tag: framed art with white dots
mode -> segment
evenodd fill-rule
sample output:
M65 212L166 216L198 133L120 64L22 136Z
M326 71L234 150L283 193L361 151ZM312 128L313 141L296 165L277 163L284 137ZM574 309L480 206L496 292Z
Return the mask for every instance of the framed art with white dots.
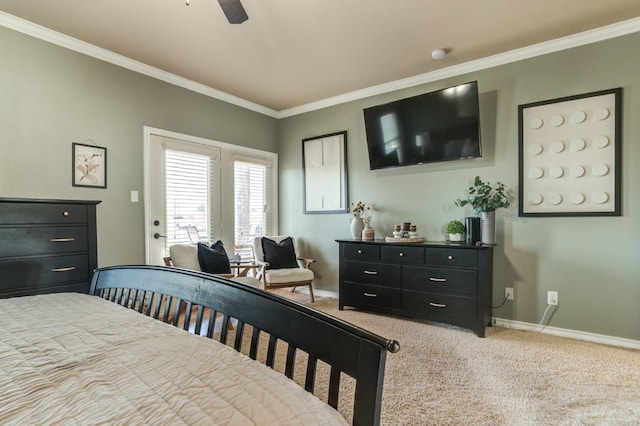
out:
M585 94L519 105L519 216L621 216L621 169L621 128L622 88L616 88Z

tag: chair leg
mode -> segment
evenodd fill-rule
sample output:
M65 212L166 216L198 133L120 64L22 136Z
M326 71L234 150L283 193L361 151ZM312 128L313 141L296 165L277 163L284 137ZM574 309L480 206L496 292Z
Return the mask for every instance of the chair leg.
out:
M315 302L312 286L311 282L310 284L309 282L309 289L312 303Z

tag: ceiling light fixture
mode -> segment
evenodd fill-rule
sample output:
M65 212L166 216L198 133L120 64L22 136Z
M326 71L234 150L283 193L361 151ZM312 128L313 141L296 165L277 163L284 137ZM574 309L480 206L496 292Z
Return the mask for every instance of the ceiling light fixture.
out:
M436 49L432 51L431 55L433 60L441 60L446 56L447 52L447 50L442 48L438 49Z

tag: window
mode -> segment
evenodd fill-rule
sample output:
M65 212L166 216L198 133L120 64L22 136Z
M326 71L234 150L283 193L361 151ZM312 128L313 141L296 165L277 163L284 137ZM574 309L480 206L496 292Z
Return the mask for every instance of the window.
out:
M242 160L234 160L234 245L234 251L236 255L240 255L242 259L248 259L253 257L251 246L255 236L271 235L273 226L272 216L270 207L272 198L271 190L272 186L272 168L270 163L266 163L244 159Z

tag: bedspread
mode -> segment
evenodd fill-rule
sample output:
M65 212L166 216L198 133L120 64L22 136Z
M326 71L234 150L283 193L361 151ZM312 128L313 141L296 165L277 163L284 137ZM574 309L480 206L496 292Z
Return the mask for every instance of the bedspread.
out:
M333 409L284 376L214 340L194 335L99 298L83 294L63 293L0 300L0 424L208 424L233 425L256 424L274 425L325 424L346 424L345 420Z

